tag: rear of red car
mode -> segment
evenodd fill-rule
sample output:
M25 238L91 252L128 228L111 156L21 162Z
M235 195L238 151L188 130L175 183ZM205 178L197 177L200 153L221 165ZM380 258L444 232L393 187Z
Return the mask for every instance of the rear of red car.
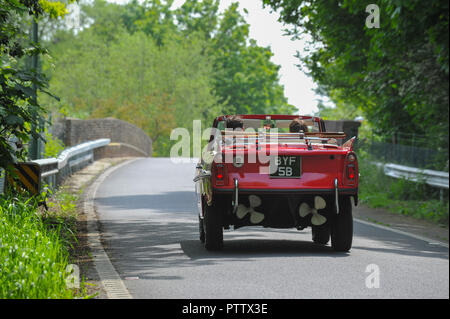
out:
M326 244L331 236L333 248L340 251L350 250L352 233L351 198L357 203L358 180L358 164L356 156L352 149L353 140L339 147L336 143L329 143L331 135L325 133L323 123L320 119L308 117L309 122L316 131L300 135L289 133L231 133L232 143L222 143L222 147L210 150L214 159L211 163L201 162L198 167L197 178L201 195L200 224L201 239L207 241L209 232L219 233L218 237L212 236L212 245L205 244L206 248L218 249L222 247L223 236L219 228L254 226L303 229L307 227L313 227L313 240L320 244ZM268 116L247 116L250 124L257 125L257 120L262 120ZM291 116L271 116L271 120L279 122L292 120ZM343 133L335 133L333 137L344 137ZM281 128L287 125L282 123Z
M273 155L273 159L266 155L266 149L257 150L251 147L240 151L224 148L223 153L223 161L218 163L214 162L212 166L212 181L214 193L224 193L233 191L236 179L239 183L240 192L250 193L284 193L288 194L325 193L334 192L336 178L340 193L352 194L356 195L357 191L358 179L357 171L358 167L356 156L353 151L346 150L336 147L323 147L319 145L312 145L313 150L307 150L306 146L299 145L295 147L283 147L281 144L277 151L277 155ZM225 162L227 153L232 153L233 162ZM270 166L275 163L278 169L271 174Z

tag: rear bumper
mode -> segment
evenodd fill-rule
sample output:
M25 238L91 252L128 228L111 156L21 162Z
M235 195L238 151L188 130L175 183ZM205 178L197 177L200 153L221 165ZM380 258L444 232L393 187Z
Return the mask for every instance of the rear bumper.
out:
M280 188L274 189L259 189L239 188L239 194L286 194L290 195L295 194L311 194L318 195L323 194L330 195L334 194L335 190L334 188L326 189L278 189ZM357 195L358 191L358 188L338 188L339 195ZM233 194L234 189L226 188L213 188L213 193L220 194Z

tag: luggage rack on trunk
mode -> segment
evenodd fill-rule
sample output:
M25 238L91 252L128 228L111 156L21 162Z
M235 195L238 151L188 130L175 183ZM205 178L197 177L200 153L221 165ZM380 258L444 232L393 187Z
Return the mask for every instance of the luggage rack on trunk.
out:
M327 142L331 139L344 139L347 135L343 132L315 132L283 133L268 132L264 130L254 131L221 130L221 138L222 145L248 145L249 143L253 143L258 146L262 144L278 144L282 140L298 141L299 143L303 143L307 145L309 150L312 150L312 142Z

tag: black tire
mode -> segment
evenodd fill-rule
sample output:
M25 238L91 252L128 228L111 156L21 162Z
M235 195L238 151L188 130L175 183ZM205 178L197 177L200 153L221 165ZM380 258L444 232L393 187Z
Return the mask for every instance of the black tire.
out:
M213 200L213 205L209 206L205 204L204 219L203 218L204 225L205 239L204 243L206 249L212 251L221 250L223 247L223 226L222 221L223 217L222 210Z
M319 226L312 226L312 239L314 243L322 245L326 245L329 242L331 230L330 229L329 223L328 222L323 225Z
M205 238L204 223L200 216L198 216L199 220L199 238L201 243L204 243L205 242Z
M350 250L352 246L353 230L352 206L351 202L350 197L346 196L347 197L339 197L339 214L335 215L331 227L331 242L332 248L336 251L342 252L346 252Z

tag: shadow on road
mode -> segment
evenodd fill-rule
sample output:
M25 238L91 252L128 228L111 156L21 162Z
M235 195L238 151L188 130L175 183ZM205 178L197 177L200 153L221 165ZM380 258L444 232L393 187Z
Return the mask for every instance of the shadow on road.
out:
M105 249L119 273L128 276L138 273L140 279L183 279L178 276L166 276L161 277L157 269L168 269L176 267L191 267L224 264L232 265L235 261L248 263L260 258L300 258L309 256L334 258L347 257L351 255L344 253L336 253L328 246L317 245L309 241L266 238L268 234L261 234L255 232L243 235L229 233L225 234L225 242L223 251L213 252L207 251L197 238L198 225L194 223L182 223L178 222L168 223L159 223L155 221L146 221L120 222L112 220L103 220L101 224L102 238Z
M276 230L248 227L234 231L226 231L224 235L224 250L217 252L208 252L198 240L198 224L194 196L191 191L178 191L149 195L113 196L96 198L96 206L100 206L103 215L100 223L104 245L114 264L121 274L137 273L142 279L182 279L178 276L160 278L152 270L174 267L189 267L228 263L233 261L250 262L256 258L286 257L297 258L312 256L319 258L350 258L358 256L358 252L364 250L382 253L448 259L448 249L430 245L425 242L384 230L356 223L354 244L351 253L338 253L333 251L329 245L325 246L314 244L311 240L310 233L298 232L294 230ZM369 240L373 244L364 246L365 240Z
M448 248L438 245L432 245L428 242L411 237L403 235L390 231L370 226L362 223L354 222L354 237L368 240L372 242L375 241L379 241L382 245L376 245L376 247L359 245L358 240L354 240L353 250L362 250L394 254L401 255L448 259L449 255Z
M241 239L237 236L233 236L233 239L230 240L231 237L226 237L223 250L214 252L208 251L197 241L182 241L180 244L182 249L187 256L193 260L217 258L215 259L227 259L240 258L238 259L248 258L252 259L256 258L279 257L295 257L299 258L308 256L325 257L345 257L350 255L347 253L336 253L328 246L317 245L311 242L290 240L270 239L248 239L247 235L245 239Z

